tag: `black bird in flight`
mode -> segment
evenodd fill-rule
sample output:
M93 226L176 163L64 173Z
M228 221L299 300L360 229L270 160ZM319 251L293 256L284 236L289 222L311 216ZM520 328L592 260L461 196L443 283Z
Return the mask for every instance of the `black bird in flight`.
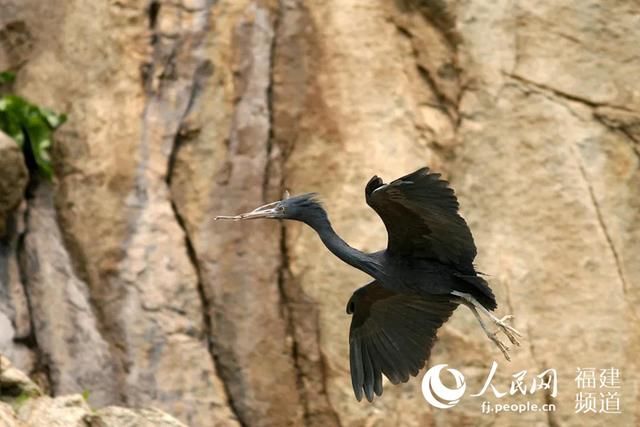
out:
M518 345L519 332L506 323L512 316L497 318L490 312L497 308L496 299L487 282L478 274L473 265L476 249L471 233L465 221L458 213L459 204L453 191L439 174L430 172L428 168L421 169L386 184L377 175L370 179L365 189L366 203L378 213L385 225L388 233L388 249L372 253L365 253L351 247L335 233L324 209L313 192L304 194L261 206L250 212L236 216L219 216L215 218L239 220L262 218L299 220L313 228L330 251L344 262L369 274L374 280L354 292L345 309L352 317L349 337L351 378L355 396L360 401L364 395L369 401L382 394L382 373L394 384L408 381L410 376L416 376L427 360L436 338L436 331L451 315L460 303L467 306L472 312L487 335L510 361L508 347L496 337L501 330L514 345ZM498 330L491 332L481 317L481 313L497 326Z

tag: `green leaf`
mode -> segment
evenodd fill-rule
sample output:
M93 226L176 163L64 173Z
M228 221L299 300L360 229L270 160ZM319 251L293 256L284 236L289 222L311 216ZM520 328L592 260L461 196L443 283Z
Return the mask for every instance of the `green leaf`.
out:
M0 72L0 84L10 83L14 81L15 79L15 73L8 71L3 71L5 72Z
M25 132L28 137L31 150L40 173L47 178L51 178L53 173L49 151L52 144L52 132L66 121L66 115L56 113L51 110L34 105L22 98L14 95L0 96L0 129L15 140L22 149L25 143Z
M40 171L49 179L52 175L52 168L48 151L51 145L50 134L51 134L51 130L45 118L41 115L37 109L30 111L25 127L27 132L34 157Z
M0 129L15 140L22 149L24 142L24 136L22 130L22 124L25 118L25 113L27 112L25 102L19 98L11 95L0 97Z
M65 114L59 114L45 108L40 108L39 110L42 116L44 116L47 121L49 125L52 129L56 129L65 122L67 118Z

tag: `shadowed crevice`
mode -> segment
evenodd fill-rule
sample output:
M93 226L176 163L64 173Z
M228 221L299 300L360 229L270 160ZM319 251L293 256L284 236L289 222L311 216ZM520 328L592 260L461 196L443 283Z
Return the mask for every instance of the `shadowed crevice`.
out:
M429 70L425 67L420 64L416 63L416 67L421 78L426 84L437 99L440 110L446 114L454 127L457 127L458 119L449 109L457 107L451 103L440 89L435 81L431 75ZM414 50L414 56L416 55Z
M197 103L200 95L203 91L208 78L213 74L213 63L208 59L200 58L189 84L189 92L186 104L176 127L176 131L168 158L165 179L165 183L167 187L167 195L175 220L183 235L188 259L196 275L196 288L202 311L202 328L203 334L201 338L204 342L218 378L224 389L224 400L239 425L245 426L224 377L220 375L221 365L214 348L211 313L212 309L212 304L208 297L204 287L203 275L196 249L185 219L181 213L179 207L174 199L171 189L172 181L176 168L177 159L180 151L188 141L198 135L199 130L190 129L187 120L189 114ZM210 13L215 4L214 0L208 0L206 10ZM199 9L189 9L180 4L181 8L190 13L203 11ZM150 19L152 19L152 12L150 8Z
M438 81L434 77L431 71L425 65L420 62L419 57L418 47L411 30L398 22L394 20L393 22L398 33L408 39L410 44L414 62L419 76L429 89L438 102L434 106L447 115L454 129L458 128L459 122L458 105L461 95L457 94L455 102L448 97L443 89L439 87ZM452 50L454 59L456 50Z
M281 4L279 3L277 12L273 14L274 18L272 23L273 29L273 36L270 41L269 50L269 57L268 84L266 97L268 128L265 169L264 169L262 185L262 198L265 203L268 202L269 187L269 183L272 172L272 163L277 160L272 157L275 143L274 136L274 67L276 52L277 36L281 19Z
M639 168L640 166L640 112L638 116L630 116L630 123L625 123L624 120L616 120L616 118L610 116L602 111L603 109L596 109L593 114L593 116L597 121L610 130L621 135L626 140L628 140L638 160Z
M529 349L531 357L534 363L537 368L537 372L541 373L547 370L546 363L539 360L532 337L531 327L527 322L527 341L529 344ZM547 423L549 427L559 427L560 425L557 419L554 411L545 411ZM547 388L543 389L544 394L544 398L545 404L553 404L557 406L557 402L551 395L551 390Z
M270 191L270 183L273 174L279 172L277 189L278 193L277 198L284 194L285 188L283 172L284 160L282 156L276 155L277 143L275 134L274 105L274 83L275 66L277 51L278 35L281 30L280 25L282 21L283 6L282 2L278 2L278 9L274 15L273 28L274 36L271 40L269 51L269 82L267 90L267 99L268 135L266 160L262 186L262 195L264 202L268 201ZM287 339L291 341L290 350L295 372L297 390L304 408L304 419L305 425L309 425L308 397L305 391L303 374L300 364L300 349L296 339L295 322L290 300L286 290L287 278L289 270L289 258L286 243L286 228L282 221L279 225L280 230L279 245L279 253L280 261L277 272L277 283L279 298L280 312L285 323ZM275 167L274 162L281 163Z
M580 103L593 108L598 107L608 107L627 112L635 112L627 107L601 102L599 102L577 95L569 93L542 83L536 82L518 74L503 72L504 75L525 85L528 85L541 90L550 92L555 95L561 98Z
M579 170L588 191L589 197L595 211L597 220L614 260L618 276L622 285L623 294L626 294L629 288L622 269L620 257L617 251L603 216L598 202L595 193L586 173L580 154L575 152L576 148L573 148Z
M287 243L287 231L284 223L280 225L280 248L281 264L278 270L278 286L282 311L286 322L287 330L287 335L292 340L291 349L296 375L296 381L298 389L304 408L304 418L306 426L341 426L340 420L328 397L327 386L327 373L326 362L321 350L320 335L320 329L317 305L308 299L300 285L295 280L290 270L290 261ZM306 336L313 335L312 339L316 348L307 348L299 342L302 335ZM314 356L310 351L318 354L318 366L314 367L312 362L308 360Z
M33 306L29 290L29 277L26 258L27 254L25 244L25 239L28 232L28 225L29 211L32 197L38 185L38 178L34 178L34 171L30 169L30 175L28 189L25 195L25 209L23 213L23 224L25 224L25 229L17 236L16 247L16 253L19 276L19 281L23 289L23 293L26 301L30 327L29 328L29 335L14 340L15 342L23 344L35 354L35 364L34 371L29 375L37 377L36 383L48 394L52 394L53 384L50 365L51 363L46 354L41 348L38 343L34 318L33 313Z
M638 148L638 142L630 130L623 124L615 123L605 114L601 113L602 110L610 109L625 114L630 114L634 115L637 113L627 108L604 103L598 103L580 96L563 92L549 86L535 82L513 73L505 73L506 76L526 86L533 87L537 92L547 96L552 100L554 96L558 98L580 103L588 107L592 112L593 118L608 129L621 135L633 144L632 149L640 161L640 151ZM620 280L623 293L625 295L630 288L625 277L622 265L622 261L608 228L594 189L589 179L581 156L577 147L572 146L571 149L576 161L581 177L585 184L589 197L591 203L594 208L598 225L601 230L612 255L616 268L617 274ZM571 113L575 114L569 107L568 109Z
M167 169L165 181L168 190L167 192L174 217L183 234L188 259L196 275L197 281L196 286L202 309L202 324L204 336L202 338L205 342L214 367L225 392L226 403L240 425L244 427L235 403L229 390L227 382L219 375L220 369L220 363L213 347L214 343L212 336L211 303L205 292L201 269L196 251L185 220L181 214L180 210L172 196L171 186L176 166L176 160L181 149L189 139L197 135L197 131L191 132L185 124L188 115L203 89L206 78L212 74L212 65L210 61L206 60L199 65L194 74L191 84L191 89L186 107L181 117L171 150L168 157Z
M415 66L415 75L412 70L408 73L408 78L415 81L413 85L422 85L429 95L421 103L439 111L449 121L451 134L438 132L430 123L425 122L422 126L415 122L414 126L418 134L424 135L424 126L430 129L427 138L429 149L442 160L443 165L454 163L456 155L455 150L458 132L463 117L459 111L463 96L470 88L471 84L459 64L458 49L462 39L455 29L455 15L450 12L444 2L425 2L418 0L395 0L395 7L388 19L394 26L398 34L408 41L410 49L409 63ZM411 14L420 14L424 19L418 20L412 19ZM418 80L412 77L417 74Z
M267 164L265 170L263 193L267 199L269 190L279 192L275 197L279 198L287 188L286 165L303 131L301 127L302 116L310 107L309 103L322 104L321 94L309 95L309 87L315 87L313 78L318 70L312 69L305 56L314 55L320 56L310 34L315 34L315 28L303 1L295 0L279 0L274 26L275 37L272 42L270 54L270 71L268 97L269 137ZM322 353L320 339L320 323L317 303L308 297L291 271L286 223L280 223L280 262L277 274L280 309L284 320L296 377L296 385L303 409L304 426L341 426L337 412L331 403L327 389L328 376L325 358Z
M449 2L445 0L395 0L396 5L402 12L415 13L419 13L425 20L429 24L439 31L448 44L450 48L455 49L460 42L461 38L456 29L456 17L449 6Z
M287 338L291 339L291 351L296 377L296 385L305 409L304 414L305 424L308 424L308 398L304 390L304 383L303 376L299 361L300 356L298 343L295 336L295 324L289 298L286 289L287 274L289 270L289 258L286 245L286 227L281 222L280 227L280 252L281 262L278 271L277 280L280 299L281 311L285 321Z
M171 196L171 191L169 190L170 203L176 222L182 231L188 258L196 274L197 282L197 290L202 310L202 324L204 335L202 338L205 342L210 356L221 383L224 386L226 402L239 424L244 427L245 425L242 421L227 384L223 377L219 375L221 369L219 360L214 350L211 313L211 303L208 298L204 288L204 284L196 250L185 222L175 201ZM181 141L180 132L177 133L170 157L166 181L168 188L170 189L175 166L175 159L182 145Z
M51 361L38 343L31 295L29 291L30 277L28 270L27 252L25 241L28 232L30 209L34 198L41 183L41 179L32 148L32 144L26 142L23 147L23 153L25 157L25 163L28 169L28 182L24 194L24 212L22 212L22 223L24 227L16 237L16 243L15 250L20 284L23 288L23 294L25 298L29 320L29 335L15 341L23 344L35 354L35 365L33 374L40 377L39 384L47 394L52 394L54 385L51 373ZM29 138L27 132L23 129L25 140Z

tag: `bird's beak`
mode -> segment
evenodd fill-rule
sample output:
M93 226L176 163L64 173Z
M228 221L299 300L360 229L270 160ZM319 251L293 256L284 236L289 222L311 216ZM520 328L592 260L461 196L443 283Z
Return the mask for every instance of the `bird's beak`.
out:
M277 218L281 214L281 210L277 210L280 201L270 203L259 207L250 212L234 216L216 216L214 220L235 220L233 221L249 219L268 218Z

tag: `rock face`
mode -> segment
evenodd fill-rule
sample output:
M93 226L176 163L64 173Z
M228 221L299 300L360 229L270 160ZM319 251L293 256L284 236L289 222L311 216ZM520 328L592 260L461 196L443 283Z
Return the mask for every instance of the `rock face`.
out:
M30 397L35 397L42 394L40 389L25 373L14 367L10 360L3 355L0 355L0 384L2 384L3 401L8 397L17 397L22 394L25 394Z
M19 204L21 201L27 184L28 172L24 162L22 153L16 142L0 131L0 170L2 175L0 179L0 237L4 237L7 233L7 225L8 217Z
M13 366L8 359L0 354L0 422L3 427L140 427L185 427L183 423L157 409L140 409L134 410L112 406L94 410L89 406L85 398L79 394L61 396L54 398L43 395L39 387L30 380L28 376Z
M23 240L24 248L22 264L33 325L40 357L47 361L50 385L55 394L67 394L85 390L91 390L91 403L97 405L108 404L118 392L114 366L107 343L98 330L98 325L90 303L86 284L76 276L59 229L50 186L44 183L39 186L29 204L29 211Z
M15 90L32 101L69 113L69 121L56 133L54 182L37 184L16 214L19 197L0 209L13 214L0 247L0 347L55 396L89 390L90 405L156 406L191 426L226 425L266 426L501 425L637 425L639 421L640 289L640 109L637 5L625 0L513 2L390 0L229 0L79 1L0 0L0 69L18 69ZM389 180L425 164L445 174L455 188L479 249L477 267L487 273L498 298L500 314L515 313L515 326L526 333L523 347L513 351L513 363L503 362L467 310L459 309L441 331L430 364L445 363L464 372L469 390L479 390L494 359L499 362L495 387L508 391L512 375L527 369L529 379L547 369L557 370L559 394L555 399L544 393L488 399L493 402L555 403L556 412L480 414L480 399L467 396L452 410L432 409L421 396L419 379L386 390L373 404L355 402L349 382L346 301L369 278L336 260L304 225L263 221L240 224L213 223L212 216L243 211L281 197L283 190L320 192L337 232L355 247L372 252L386 245L383 225L363 201L364 183L375 173ZM620 415L576 413L576 368L620 369ZM102 424L118 418L123 410L103 410ZM0 167L0 189L13 188L10 179Z
M25 343L31 333L31 327L24 287L20 279L17 252L18 236L22 230L24 203L22 203L28 181L28 171L24 161L22 153L16 142L0 131L0 353L5 354L17 361L18 367L30 372L34 366L34 354Z

